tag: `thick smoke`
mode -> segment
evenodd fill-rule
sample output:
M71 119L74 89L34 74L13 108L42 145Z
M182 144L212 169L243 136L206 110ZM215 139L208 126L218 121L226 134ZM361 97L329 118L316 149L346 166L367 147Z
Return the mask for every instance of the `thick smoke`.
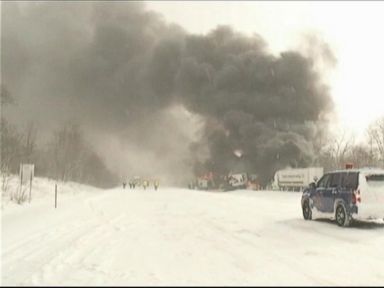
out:
M324 131L326 113L331 109L332 103L326 86L322 84L314 68L313 60L293 51L284 52L277 58L268 53L262 40L258 38L248 38L235 32L230 27L220 27L204 37L190 36L186 38L177 84L178 93L183 96L187 109L202 115L208 119L212 118L214 124L206 125L202 145L208 145L211 156L208 162L212 170L226 173L230 171L237 172L246 171L258 174L262 183L266 183L277 169L287 167L304 167L314 163L316 143Z
M290 166L304 166L313 164L316 146L316 137L325 132L325 116L333 106L328 92L315 69L315 59L290 50L276 57L268 52L266 43L258 36L248 37L234 31L229 27L219 27L206 35L190 35L178 26L166 23L159 15L145 9L144 4L133 2L70 2L18 3L4 2L2 6L2 80L19 104L7 116L16 122L33 121L47 133L64 121L73 120L86 128L88 140L92 141L112 169L123 175L159 176L173 182L193 172L201 173L211 170L218 173L245 170L259 175L263 183L269 180L275 169Z

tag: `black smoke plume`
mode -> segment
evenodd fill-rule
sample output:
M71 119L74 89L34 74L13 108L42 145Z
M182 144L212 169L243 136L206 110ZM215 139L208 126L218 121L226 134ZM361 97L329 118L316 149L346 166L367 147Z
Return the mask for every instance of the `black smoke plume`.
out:
M143 3L129 2L62 2L2 3L2 27L1 40L2 80L19 104L6 116L16 122L34 122L46 133L67 120L75 121L84 127L88 138L103 156L109 167L122 176L136 175L160 177L174 183L193 173L241 171L258 174L265 185L276 169L288 166L297 167L312 165L315 160L317 140L326 130L326 116L333 106L328 90L315 67L316 58L294 51L287 51L277 56L270 53L266 44L260 36L248 37L225 26L218 27L206 35L191 35L176 25L167 23L161 16L146 9Z

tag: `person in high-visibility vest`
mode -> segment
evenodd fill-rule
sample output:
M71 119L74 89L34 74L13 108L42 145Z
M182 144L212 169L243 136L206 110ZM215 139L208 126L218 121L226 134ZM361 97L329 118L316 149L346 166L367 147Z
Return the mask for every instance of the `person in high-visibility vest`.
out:
M146 180L143 181L143 185L144 191L146 188L147 186L148 188L148 181Z

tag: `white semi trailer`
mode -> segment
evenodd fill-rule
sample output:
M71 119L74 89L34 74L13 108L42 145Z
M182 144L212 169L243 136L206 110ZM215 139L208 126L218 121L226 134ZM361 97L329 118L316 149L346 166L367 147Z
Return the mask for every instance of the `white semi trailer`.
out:
M273 185L275 189L293 191L302 191L306 187L312 182L316 182L317 180L321 178L324 173L324 169L321 167L311 167L307 168L294 168L279 170L275 173L274 180L274 185Z

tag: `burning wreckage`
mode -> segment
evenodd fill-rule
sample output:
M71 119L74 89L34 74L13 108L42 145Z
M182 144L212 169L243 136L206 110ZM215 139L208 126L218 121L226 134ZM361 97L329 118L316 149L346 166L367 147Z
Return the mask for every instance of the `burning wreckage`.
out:
M257 190L261 188L261 187L257 179L257 175L245 173L230 173L226 175L220 175L210 172L200 176L195 179L188 184L188 189L208 190L212 190L227 191L239 189L250 189Z

